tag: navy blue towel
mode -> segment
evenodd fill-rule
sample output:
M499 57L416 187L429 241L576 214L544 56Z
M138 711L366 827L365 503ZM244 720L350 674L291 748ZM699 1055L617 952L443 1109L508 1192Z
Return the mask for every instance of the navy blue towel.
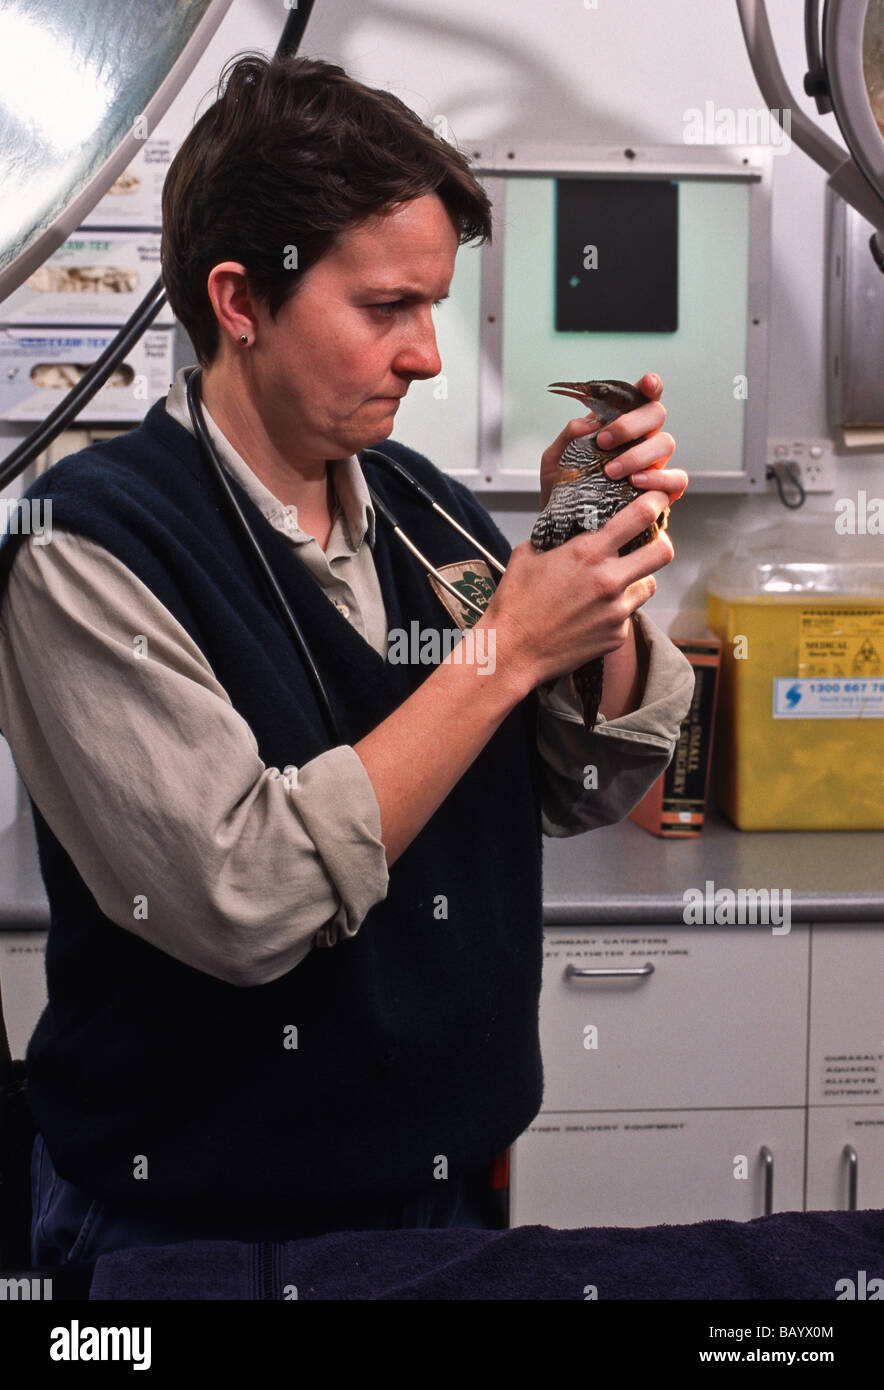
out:
M116 1251L97 1259L90 1299L242 1300L259 1299L362 1300L584 1300L594 1287L600 1300L785 1299L836 1300L840 1280L884 1278L884 1211L785 1213L743 1222L720 1220L642 1228L553 1229L545 1226L525 1226L503 1231L458 1229L343 1232L278 1244L207 1241Z

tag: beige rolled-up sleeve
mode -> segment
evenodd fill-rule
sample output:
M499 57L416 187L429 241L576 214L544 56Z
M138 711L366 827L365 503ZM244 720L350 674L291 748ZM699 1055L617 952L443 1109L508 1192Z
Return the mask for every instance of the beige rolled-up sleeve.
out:
M682 722L689 710L694 689L694 672L688 660L649 617L639 609L635 617L648 651L648 667L641 705L635 710L608 721L601 713L592 732L585 730L582 707L570 678L559 679L549 691L538 690L538 744L542 768L542 829L547 836L562 838L623 820L667 767L673 755Z
M363 764L351 746L335 747L301 766L267 767L259 755L257 741L189 634L136 576L100 546L80 535L55 531L50 545L24 541L13 565L0 616L0 722L22 779L106 916L189 966L240 987L269 983L301 962L314 945L331 946L356 933L372 905L385 898L389 882L377 799Z

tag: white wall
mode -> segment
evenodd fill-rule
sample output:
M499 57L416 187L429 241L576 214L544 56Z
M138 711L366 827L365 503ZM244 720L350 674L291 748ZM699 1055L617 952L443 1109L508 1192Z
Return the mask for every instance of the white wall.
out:
M600 0L594 10L579 0L437 0L430 6L423 0L317 0L300 52L342 64L358 80L391 89L427 120L444 114L459 143L475 138L671 144L682 142L685 110L713 101L718 109L763 106L745 49L734 0ZM795 147L773 160L773 229L769 433L774 437L826 436L824 352L824 173ZM686 496L672 512L671 527L677 558L658 578L659 589L648 610L661 622L676 608L704 608L705 575L720 548L721 528L751 529L786 515L773 492L763 497ZM272 51L288 12L281 0L236 0L197 70L162 123L161 131L183 137L227 57L248 47ZM799 104L837 140L833 117L817 118L813 103L803 96L803 7L794 0L767 0L783 69ZM880 493L881 454L839 459L837 493L810 495L804 511L833 515L834 500L863 488ZM506 511L485 499L513 543L527 538L536 511L528 498ZM0 769L0 824L13 814L15 776L4 744ZM1 456L22 432L8 427L0 433Z

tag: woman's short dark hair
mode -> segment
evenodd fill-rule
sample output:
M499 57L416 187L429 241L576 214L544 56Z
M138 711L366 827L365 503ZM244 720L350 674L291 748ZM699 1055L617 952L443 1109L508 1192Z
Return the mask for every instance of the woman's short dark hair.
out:
M486 193L471 172L467 158L441 139L395 95L357 83L340 67L320 60L247 54L231 60L220 77L218 98L193 127L169 168L163 190L162 274L171 307L191 338L200 362L207 365L216 355L220 333L206 285L210 270L225 259L245 265L250 287L274 318L284 303L295 294L305 272L331 250L340 236L368 217L425 194L438 194L462 243L491 238L491 207Z

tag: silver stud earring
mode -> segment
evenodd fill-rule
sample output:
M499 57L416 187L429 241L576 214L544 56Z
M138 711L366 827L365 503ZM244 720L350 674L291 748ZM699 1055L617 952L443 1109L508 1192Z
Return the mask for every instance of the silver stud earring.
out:
M248 345L249 340L246 334L241 335L239 340L242 345Z

